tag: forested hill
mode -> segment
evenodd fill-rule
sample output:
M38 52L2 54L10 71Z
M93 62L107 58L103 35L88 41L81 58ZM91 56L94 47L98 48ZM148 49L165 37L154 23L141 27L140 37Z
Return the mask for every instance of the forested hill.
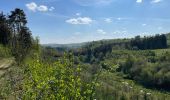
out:
M158 34L154 36L147 36L143 37L137 36L133 38L129 39L113 39L107 40L95 41L87 43L85 44L87 45L81 46L83 47L76 50L74 50L74 51L76 55L80 53L81 54L86 54L90 52L92 52L95 54L93 55L98 54L101 52L105 54L105 53L110 52L113 50L146 50L150 49L148 50L159 49L164 49L169 47L170 45L170 34L162 34L160 35Z
M143 37L137 36L133 38L116 39L107 39L96 41L87 42L79 43L62 44L42 44L42 46L46 47L57 48L55 49L62 51L60 50L64 50L68 49L66 50L81 48L101 48L99 47L107 48L111 48L116 50L125 49L139 49L143 50L148 49L154 49L169 48L170 46L170 33L161 35L158 34L154 36L145 36Z
M135 38L129 39L117 39L107 40L103 40L99 41L91 42L83 47L85 47L85 48L89 47L93 48L101 46L101 47L110 48L107 46L109 46L113 49L131 49L129 50L135 49L139 49L143 50L150 49L157 49L168 48L168 47L170 44L170 34L164 34L160 35L158 34L154 36L143 36L145 37L136 36Z
M63 44L42 44L42 46L46 47L59 48L78 48L85 45L87 43L85 42L83 43L77 43Z
M170 47L170 33L169 33L167 34L166 34L168 47Z

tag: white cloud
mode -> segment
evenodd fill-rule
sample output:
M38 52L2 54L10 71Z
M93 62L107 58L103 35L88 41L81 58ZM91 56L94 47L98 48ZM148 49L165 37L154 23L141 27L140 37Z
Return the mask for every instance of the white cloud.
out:
M117 20L122 20L122 18L117 18Z
M34 2L33 2L26 4L26 7L30 10L35 12L37 9L37 4Z
M107 23L111 23L112 21L112 19L110 18L105 18L104 22L105 21Z
M151 34L152 34L152 33L145 31L147 32L143 32L139 33L141 37L142 36L147 36Z
M91 24L93 20L91 18L87 17L79 17L77 18L73 18L66 20L67 23L74 24Z
M142 3L144 1L142 0L136 0L136 3Z
M97 4L107 5L113 2L113 0L94 0L97 1Z
M38 11L43 12L52 11L56 8L52 7L49 8L45 5L38 5L34 2L32 2L27 4L26 5L27 9L29 9L29 10L34 12Z
M146 26L148 24L142 24L142 26Z
M158 3L164 0L151 0L151 3ZM136 0L136 3L141 3L145 0Z
M97 33L102 34L106 34L106 33L103 29L99 29L98 28Z
M120 21L123 20L132 19L132 18L120 17L116 18L115 19Z
M115 0L73 0L74 2L82 6L103 6L111 4L113 1L117 1Z
M164 0L152 0L152 3L158 3Z
M49 10L49 11L53 11L55 8L54 7L50 7Z
M39 5L41 6L37 7L37 10L43 12L44 12L48 11L48 7L44 5Z
M80 13L76 13L76 16L80 16L82 14Z

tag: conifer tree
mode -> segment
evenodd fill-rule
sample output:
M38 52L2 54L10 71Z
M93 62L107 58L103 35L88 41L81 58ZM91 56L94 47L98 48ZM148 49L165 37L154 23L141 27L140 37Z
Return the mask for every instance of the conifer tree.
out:
M6 17L5 16L3 13L0 13L0 44L7 45L9 44L11 37L11 32L8 26Z

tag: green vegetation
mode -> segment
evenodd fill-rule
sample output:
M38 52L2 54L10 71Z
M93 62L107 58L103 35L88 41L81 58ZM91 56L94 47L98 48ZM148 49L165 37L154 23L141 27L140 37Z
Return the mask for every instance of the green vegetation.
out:
M11 56L11 52L9 48L2 45L0 45L0 60L1 58L10 57Z
M170 33L169 32L166 36L167 38L167 42L169 48L170 46Z
M29 29L26 25L27 23L26 16L23 10L17 8L11 12L9 16L5 16L2 12L0 15L0 67L1 65L0 73L3 69L3 74L0 75L0 99L4 99L41 100L79 100L92 100L96 99L103 100L170 100L170 49L168 49L169 45L169 34L163 35L158 35L142 38L138 36L132 39L122 39L106 40L96 41L80 44L71 44L71 46L53 47L44 47L39 45L39 38L33 38Z
M104 97L111 99L116 99L123 96L127 99L131 100L134 96L134 100L136 100L136 98L141 98L141 100L145 99L140 97L145 95L144 94L151 93L153 97L149 99L153 100L158 99L162 100L163 99L168 100L170 95L169 94L169 72L169 60L170 62L169 56L170 50L168 49L152 50L114 50L106 52L100 51L99 53L100 55L95 56L95 49L91 48L88 53L84 55L84 51L81 50L83 53L80 53L80 60L86 63L90 63L92 65L98 66L102 66L103 71L101 72L106 74L102 75L104 76L100 76L100 81L102 85L101 84L100 90L102 87L104 88L95 94L101 93L106 95L103 96L98 98L102 98L105 99ZM124 86L122 89L122 82L128 84L127 87L129 90L129 94L128 95L125 89L124 91ZM146 92L142 95L141 94L141 90ZM107 90L103 90L107 88L109 89ZM115 93L116 97L114 97L113 93L114 95ZM108 94L113 94L111 95L109 96ZM89 55L90 53L90 57L88 57Z
M92 89L95 85L96 84L95 81L92 83L88 83L88 81L85 85L85 82L81 80L81 67L79 64L77 65L74 64L74 59L72 55L67 55L62 58L59 59L53 63L43 63L40 59L35 57L34 60L28 60L30 61L29 63L27 59L27 67L25 76L24 80L24 84L23 89L24 87L23 99L29 100L30 99L41 99L45 98L52 99L60 99L64 100L71 99L77 100L91 99L93 98L93 89Z
M133 79L140 83L145 85L145 86L157 88L169 90L170 88L169 86L170 82L169 78L170 78L169 74L170 68L169 69L170 62L169 64L170 58L170 52L164 52L160 54L162 55L158 55L153 51L146 51L142 54L133 56L128 56L125 61L125 62L120 63L118 70L121 71L127 75L127 78Z
M167 39L166 35L162 34L163 35L158 35L150 37L148 37L140 38L140 36L136 36L135 39L132 39L130 44L133 50L134 49L138 49L142 50L151 49L160 49L167 48Z

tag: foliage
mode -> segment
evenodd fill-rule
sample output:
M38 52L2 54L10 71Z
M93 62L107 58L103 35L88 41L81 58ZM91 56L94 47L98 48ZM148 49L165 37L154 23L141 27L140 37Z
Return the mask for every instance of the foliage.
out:
M151 49L160 49L167 48L167 39L166 35L162 34L162 35L157 34L157 35L150 37L139 38L141 37L139 36L137 36L133 39L132 39L130 44L133 50L134 49L138 49L142 50Z
M12 13L8 16L5 16L2 12L0 15L0 44L4 44L2 45L7 46L10 48L13 55L16 59L16 60L19 64L25 57L27 53L29 53L33 40L32 35L31 37L31 32L30 32L28 27L26 26L27 22L26 16L23 10L17 8L13 11L10 12Z
M74 62L74 58L70 55L68 55L63 58L57 60L55 63L51 64L40 62L42 61L38 58L35 58L33 61L27 62L28 66L26 68L26 73L24 79L24 90L23 99L57 99L68 100L66 99L79 100L93 98L93 94L95 83L96 82L92 82L92 84L83 84L80 73L81 73L81 69L80 65L75 65Z
M2 45L0 45L0 58L9 57L12 55L10 49L9 48Z
M8 27L6 16L2 13L0 13L0 44L7 45L9 45L12 33L11 35L11 32L9 26Z
M128 58L127 58L125 62L121 63L119 69L121 69L122 72L128 75L128 77L133 79L147 86L150 86L164 89L169 90L170 88L170 84L169 75L170 67L169 69L170 63L169 64L170 58L170 52L165 52L159 56L157 55L152 54L152 52L151 52L147 54L149 55L144 54L146 55L142 57L140 54L140 58L135 56L131 56ZM148 56L147 58L145 57Z

